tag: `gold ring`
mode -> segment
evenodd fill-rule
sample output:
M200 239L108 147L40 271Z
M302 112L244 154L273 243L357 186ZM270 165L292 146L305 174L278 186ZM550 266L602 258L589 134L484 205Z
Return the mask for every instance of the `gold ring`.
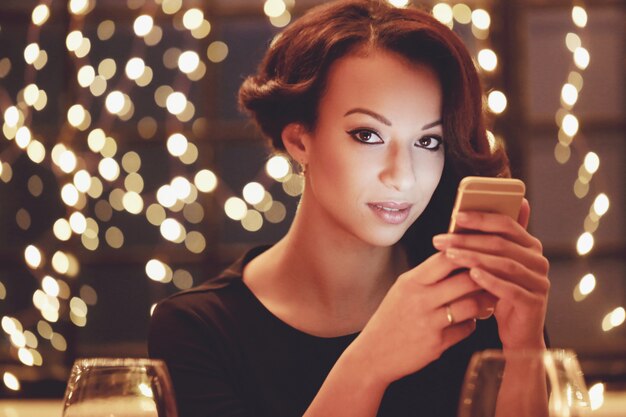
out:
M447 319L450 325L454 324L455 322L454 316L453 316L450 304L446 304L446 313Z

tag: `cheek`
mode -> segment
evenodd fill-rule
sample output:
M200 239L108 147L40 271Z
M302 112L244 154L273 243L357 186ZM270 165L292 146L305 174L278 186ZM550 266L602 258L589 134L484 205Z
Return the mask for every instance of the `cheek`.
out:
M344 208L346 204L352 204L363 199L376 183L376 179L372 177L376 166L375 158L370 158L350 152L346 149L343 150L316 154L316 166L310 177L312 190L319 199Z
M316 176L321 177L328 178L337 186L340 184L348 184L353 181L353 177L357 177L364 173L370 163L365 155L360 155L348 146L344 144L337 144L337 146L321 146L315 150L313 157L316 167Z
M434 191L440 180L443 172L444 164L444 152L439 152L434 155L421 155L415 163L415 175L421 185L422 189L427 190Z

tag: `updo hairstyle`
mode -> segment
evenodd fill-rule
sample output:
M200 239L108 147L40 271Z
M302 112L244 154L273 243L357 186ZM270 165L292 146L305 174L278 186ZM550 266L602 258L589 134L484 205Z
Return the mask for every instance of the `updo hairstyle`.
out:
M312 131L316 124L319 103L324 91L328 71L333 62L347 54L379 48L397 53L414 62L428 65L438 74L443 92L443 106L442 111L447 169L453 169L455 177L467 175L498 176L509 176L508 158L502 149L491 150L487 139L484 119L482 87L474 64L464 44L456 34L428 13L414 8L396 8L381 0L349 0L332 2L314 8L295 21L275 38L259 66L257 73L245 79L239 91L239 106L251 115L276 151L284 152L285 148L281 138L282 129L289 123L299 122Z

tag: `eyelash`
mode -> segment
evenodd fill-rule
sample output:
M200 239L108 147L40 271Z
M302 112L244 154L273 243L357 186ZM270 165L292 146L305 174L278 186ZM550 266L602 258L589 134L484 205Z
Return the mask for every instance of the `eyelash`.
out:
M374 145L384 143L380 138L380 134L374 130L366 128L358 128L346 132L355 140L360 143L367 145ZM438 135L428 135L420 138L417 142L419 143L425 139L432 140L436 141L436 146L431 148L428 147L428 145L415 145L421 148L431 151L437 151L441 146L443 139ZM357 136L362 133L367 133L371 135L375 135L379 138L380 142L366 142L370 139L362 139Z

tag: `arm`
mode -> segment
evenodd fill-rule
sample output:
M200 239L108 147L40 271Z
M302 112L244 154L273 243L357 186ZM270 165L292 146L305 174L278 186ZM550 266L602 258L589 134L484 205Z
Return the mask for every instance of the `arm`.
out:
M150 326L148 347L150 357L161 359L165 361L172 379L180 417L207 417L211 416L232 417L248 417L252 416L237 397L223 367L224 363L216 352L215 346L211 346L211 340L216 340L208 332L207 327L200 318L190 312L176 307L169 299L158 305L153 314Z
M480 232L460 235L448 234L435 237L433 244L460 267L468 268L472 279L496 299L495 315L504 353L525 350L542 350L546 348L544 329L549 283L548 277L549 263L542 253L542 244L526 231L530 212L529 202L525 199L517 222L503 215L473 212L458 216L457 221L463 228ZM520 410L522 398L533 398L537 401L532 406L538 416L547 415L547 390L543 371L531 372L520 364L512 363L505 370L499 396L498 416L510 415L511 410Z
M546 382L546 374L541 356L537 357L517 357L513 355L507 358L502 378L502 382L497 400L495 413L495 417L505 417L513 415L539 417L548 417L549 413L548 404L548 388Z
M480 296L475 295L480 288L472 281L467 272L453 273L459 267L441 254L436 254L417 267L400 276L388 293L361 333L338 360L306 412L305 417L325 416L360 417L376 415L387 386L394 381L419 370L438 358L447 349L472 333L475 328L474 318L479 315L481 308ZM455 323L451 324L447 319L446 304L463 297L462 302L455 302Z
M446 305L455 299L474 293L480 289L465 272L454 274L457 266L442 254L436 254L417 267L399 277L363 330L337 361L305 413L306 417L359 416L376 415L383 396L389 384L397 379L421 369L439 357L447 348L468 336L475 328L474 319L480 311L479 297L466 297L462 303L455 303L455 323L451 324L447 319ZM159 304L153 315L150 334L150 355L165 360L172 375L181 417L220 416L251 416L236 389L238 381L229 376L229 366L220 337L209 324L182 303L169 300Z
M385 381L370 374L364 360L360 358L357 350L351 345L342 355L332 369L315 398L305 413L304 417L325 416L360 416L364 417L376 415L387 386Z

